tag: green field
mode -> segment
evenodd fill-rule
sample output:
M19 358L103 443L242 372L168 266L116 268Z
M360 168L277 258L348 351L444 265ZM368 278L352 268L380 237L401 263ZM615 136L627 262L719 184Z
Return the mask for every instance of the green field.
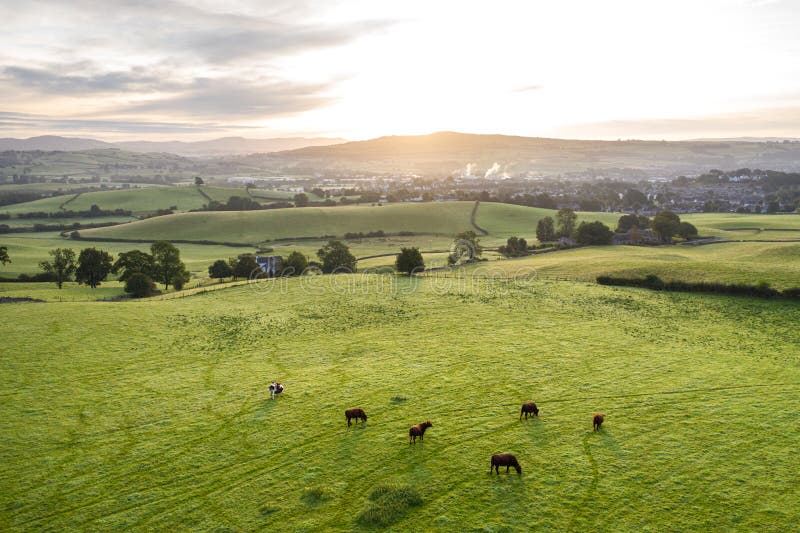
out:
M360 530L359 516L373 504L394 530L479 531L571 530L576 531L750 530L783 532L796 529L800 513L797 413L800 408L800 307L797 303L623 289L568 282L481 282L464 285L382 276L326 276L233 288L174 300L113 303L5 304L3 343L0 359L3 401L0 405L0 530L258 530L278 527L291 531ZM396 509L368 499L374 489L410 486L421 498L420 506ZM488 474L491 453L515 452L524 474ZM427 419L434 421L422 444L408 445L407 427ZM364 407L370 419L363 427L346 428L343 410ZM519 404L534 399L542 410L540 419L518 422ZM286 383L286 393L270 402L265 388L274 378ZM607 414L602 432L591 432L591 415L598 410Z

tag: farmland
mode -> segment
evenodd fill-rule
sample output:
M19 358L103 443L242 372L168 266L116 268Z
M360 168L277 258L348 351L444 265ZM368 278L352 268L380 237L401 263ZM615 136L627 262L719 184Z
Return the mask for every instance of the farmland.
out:
M403 512L380 508L394 530L534 529L589 530L737 529L792 530L800 513L800 468L796 460L800 373L797 303L662 293L565 282L491 282L451 287L387 276L335 276L231 288L176 300L122 303L16 304L6 323L0 366L4 399L0 407L0 525L4 529L261 529L277 523L290 530L357 529L374 488L407 486L418 492L422 504ZM490 454L514 452L523 464L523 475L488 475ZM422 445L408 446L407 427L428 418L434 422ZM367 409L369 420L364 427L346 428L342 410L357 406ZM518 422L519 403L533 399L542 407L540 419ZM288 385L284 396L268 401L265 386L275 378ZM606 412L604 431L591 433L591 413Z

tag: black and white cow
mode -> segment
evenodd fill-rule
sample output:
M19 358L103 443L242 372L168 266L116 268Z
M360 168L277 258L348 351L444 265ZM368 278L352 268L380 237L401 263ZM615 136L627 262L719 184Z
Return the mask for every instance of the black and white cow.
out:
M284 391L284 387L282 383L278 382L273 382L269 385L270 397L272 399L274 399L276 394L280 394Z

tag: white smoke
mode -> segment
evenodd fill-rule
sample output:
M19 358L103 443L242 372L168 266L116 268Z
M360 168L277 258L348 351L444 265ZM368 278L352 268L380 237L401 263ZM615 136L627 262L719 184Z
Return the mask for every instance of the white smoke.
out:
M490 169L487 170L484 176L484 179L488 179L490 177L499 173L501 169L500 165L496 162L495 162Z
M466 166L464 175L467 176L472 176L475 165L469 162Z

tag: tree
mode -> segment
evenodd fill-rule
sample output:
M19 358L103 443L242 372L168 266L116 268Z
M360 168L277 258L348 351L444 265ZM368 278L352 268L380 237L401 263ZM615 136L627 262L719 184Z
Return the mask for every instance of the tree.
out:
M346 245L340 241L336 240L331 240L316 253L322 264L322 270L324 273L345 272L356 272L356 260Z
M500 246L498 250L500 254L506 257L517 257L526 255L528 251L526 239L513 236L509 238L508 237L506 245Z
M76 270L76 282L88 285L94 289L108 278L108 274L113 270L113 259L110 254L102 250L98 250L94 248L86 248L81 251L78 258L78 266Z
M651 223L651 227L659 236L663 242L670 242L672 237L677 233L680 222L680 217L676 214L670 211L661 211L656 215Z
M46 261L39 263L42 269L53 277L59 289L61 289L64 282L70 280L76 268L75 261L75 252L67 248L57 248L49 252L53 259L50 262Z
M402 272L411 275L414 273L424 271L425 267L424 261L419 249L415 247L409 248L401 248L401 252L396 257L396 268L398 272Z
M10 258L8 254L8 250L6 246L0 246L0 264L1 262L3 266L11 262Z
M582 222L578 227L576 231L576 241L582 245L602 245L611 244L613 237L613 233L609 227L599 221L595 221L590 223Z
M204 180L199 176L195 176L194 181L195 185L199 186L204 184Z
M643 215L631 214L627 214L620 217L616 230L617 233L624 233L629 231L635 227L639 229L647 229L650 225L650 219Z
M188 281L189 275L184 263L180 259L180 252L174 245L166 241L159 241L151 244L151 254L153 258L153 268L154 280L164 284L165 289L172 285L176 279L180 278L183 282Z
M234 279L239 277L250 278L254 272L260 273L261 271L260 267L257 262L254 254L242 254L231 260L229 262L232 269Z
M688 240L697 237L698 231L695 226L688 222L680 222L678 226L677 233L680 237Z
M125 284L124 291L137 298L151 296L156 289L155 284L150 277L143 273L139 272L134 272L127 280Z
M128 280L133 274L142 273L149 277L153 275L154 265L154 261L151 255L139 250L132 250L132 251L121 253L114 264L112 270L115 274L119 274L119 280L124 282Z
M300 252L296 251L292 251L281 263L281 268L280 275L285 277L298 276L303 275L306 271L308 267L308 260L306 256Z
M650 202L645 194L636 189L628 189L622 199L623 206L632 208L637 211L643 207L648 206Z
M537 238L540 242L547 242L554 241L556 236L555 231L555 227L553 217L548 216L539 220L537 224L536 234Z
M223 278L230 277L234 274L229 263L222 259L218 259L208 268L209 276L212 278L218 278L222 282Z
M559 236L567 237L571 237L575 229L578 216L572 209L567 208L563 208L558 211L556 217L558 228L558 232Z
M294 202L296 207L304 207L308 206L309 202L309 197L304 193L299 193L294 195Z
M481 255L483 250L478 237L474 231L470 230L456 234L455 239L451 245L450 254L448 257L448 263L455 264L462 260L472 261Z

